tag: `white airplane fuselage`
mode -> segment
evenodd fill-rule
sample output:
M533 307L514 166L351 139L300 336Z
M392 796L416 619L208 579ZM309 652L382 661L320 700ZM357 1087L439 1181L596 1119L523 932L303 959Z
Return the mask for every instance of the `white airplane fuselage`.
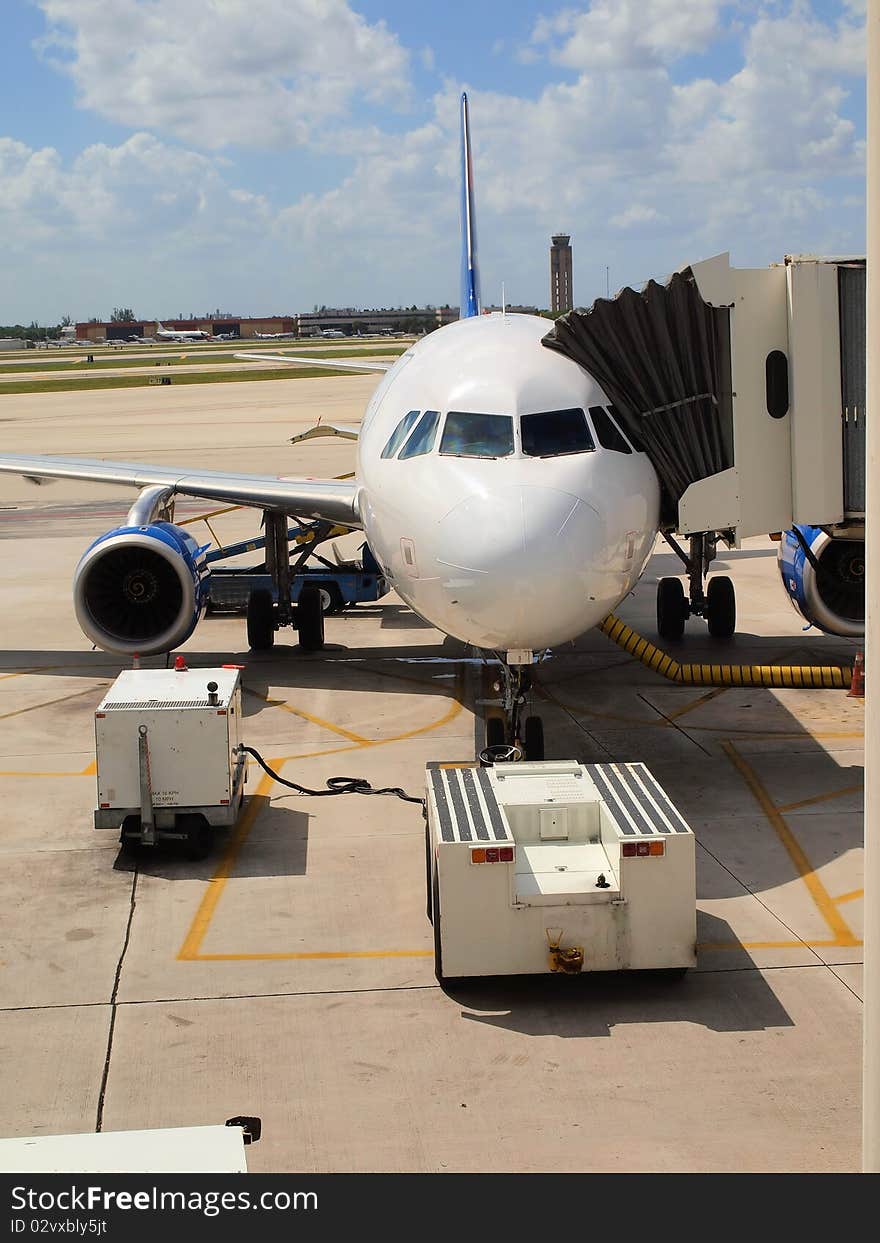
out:
M524 454L519 419L530 414L610 405L602 390L578 364L539 344L551 325L537 316L491 314L464 319L433 332L409 349L379 383L364 415L358 445L359 508L370 547L404 602L442 632L482 649L542 649L570 641L600 621L633 588L650 556L659 521L659 483L646 455L602 448L594 434L595 450L543 457ZM448 411L513 416L514 451L505 457L453 456L440 451ZM381 455L400 420L411 410L440 412L440 421L430 452L402 459Z

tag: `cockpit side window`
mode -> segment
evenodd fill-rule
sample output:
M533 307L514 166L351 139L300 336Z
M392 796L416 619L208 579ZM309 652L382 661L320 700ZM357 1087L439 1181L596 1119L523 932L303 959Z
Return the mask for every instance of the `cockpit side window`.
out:
M521 433L523 454L535 457L552 457L595 450L595 445L583 409L573 408L521 416Z
M382 459L392 458L406 438L419 416L419 410L411 410L402 419L392 434L381 454Z
M415 429L399 454L399 460L402 460L429 453L432 449L439 420L439 412L429 410L424 413Z
M622 453L629 454L632 450L606 408L599 406L589 407L589 412L599 443L605 448Z
M440 453L453 456L486 457L491 458L509 456L515 450L512 416L451 411L447 414L440 446Z

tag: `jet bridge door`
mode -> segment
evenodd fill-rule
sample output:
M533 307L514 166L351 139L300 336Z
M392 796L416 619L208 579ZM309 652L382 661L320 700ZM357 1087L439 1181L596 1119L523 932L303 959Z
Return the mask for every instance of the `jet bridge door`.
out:
M846 263L838 267L843 453L844 510L846 520L863 520L865 513L865 477L866 473L865 440L866 354L866 268L864 263Z

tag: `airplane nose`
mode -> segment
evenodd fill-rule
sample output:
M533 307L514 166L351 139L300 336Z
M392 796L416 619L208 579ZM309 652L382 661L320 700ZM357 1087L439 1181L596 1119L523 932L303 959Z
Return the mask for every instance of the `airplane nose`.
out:
M575 636L589 600L588 570L596 572L603 544L603 519L597 510L580 497L554 489L527 485L514 485L471 496L456 506L440 522L437 563L449 602L462 608L469 625L483 633L483 646L501 648L549 646Z

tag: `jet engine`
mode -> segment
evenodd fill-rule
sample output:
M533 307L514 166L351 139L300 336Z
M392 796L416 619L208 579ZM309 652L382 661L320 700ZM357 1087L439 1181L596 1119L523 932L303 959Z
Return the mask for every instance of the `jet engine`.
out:
M794 607L809 622L827 633L849 638L863 637L865 628L865 545L863 539L836 537L819 527L799 526L783 533L778 549L778 564L785 588Z
M206 560L207 545L201 547L188 532L169 521L155 520L165 500L159 490L146 490L130 512L126 524L99 537L86 551L76 569L74 579L74 607L79 624L88 638L104 649L126 655L149 655L166 652L183 643L192 633L205 608L210 570Z

